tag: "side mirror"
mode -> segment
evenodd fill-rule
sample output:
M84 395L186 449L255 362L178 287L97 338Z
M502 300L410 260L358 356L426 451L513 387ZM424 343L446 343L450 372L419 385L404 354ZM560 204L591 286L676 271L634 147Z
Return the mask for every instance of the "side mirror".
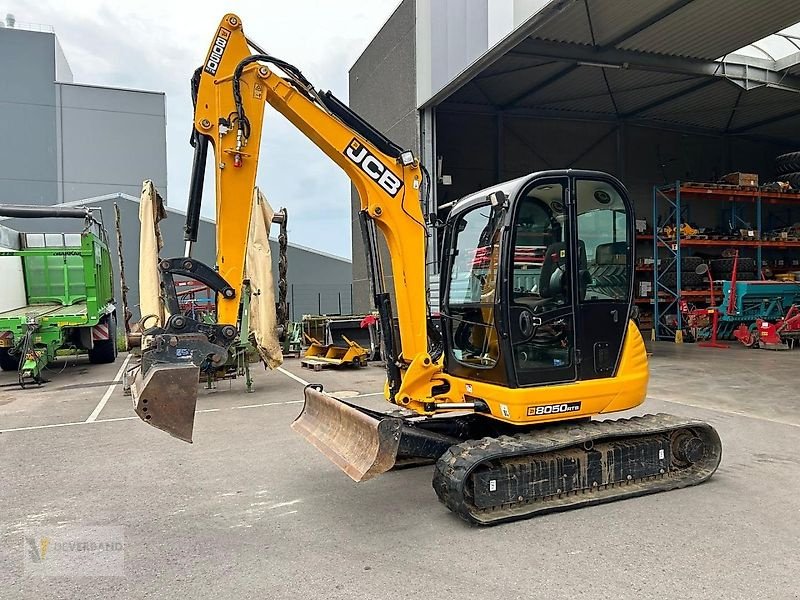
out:
M508 196L502 191L495 191L488 195L487 198L490 202L493 208L505 208L508 202Z

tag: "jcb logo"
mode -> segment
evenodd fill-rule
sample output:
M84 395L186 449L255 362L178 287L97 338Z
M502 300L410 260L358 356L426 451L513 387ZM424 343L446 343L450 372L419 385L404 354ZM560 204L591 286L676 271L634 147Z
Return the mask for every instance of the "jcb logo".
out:
M378 183L391 197L395 197L402 187L404 183L377 158L368 151L357 139L353 139L345 150L345 154L350 160L356 164L372 179Z
M208 74L215 75L217 71L230 36L230 31L224 28L220 28L217 36L213 44L206 63L204 69Z

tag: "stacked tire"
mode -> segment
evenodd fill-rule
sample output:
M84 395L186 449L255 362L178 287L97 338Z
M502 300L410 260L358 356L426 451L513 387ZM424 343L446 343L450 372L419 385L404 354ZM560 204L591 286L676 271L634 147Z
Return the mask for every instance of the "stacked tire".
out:
M684 290L702 287L706 281L706 276L697 274L695 269L704 262L700 257L687 256L681 258L681 286ZM677 286L677 281L676 262L660 268L659 279L662 284L674 290Z
M710 267L712 275L715 280L725 280L729 281L733 279L733 271L735 261L736 263L736 277L737 281L750 281L758 279L757 274L757 267L755 259L744 257L739 257L737 262L735 258L725 258L715 259L710 261Z
M775 160L775 165L776 179L779 181L785 181L789 183L794 190L800 190L800 151L795 151L778 156Z

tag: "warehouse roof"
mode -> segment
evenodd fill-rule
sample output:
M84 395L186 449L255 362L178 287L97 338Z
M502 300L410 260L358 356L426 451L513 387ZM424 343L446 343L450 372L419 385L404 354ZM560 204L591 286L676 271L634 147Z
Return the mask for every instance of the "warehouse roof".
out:
M621 120L717 133L766 137L795 143L800 134L800 48L791 35L783 39L790 45L776 57L759 41L800 21L800 3L795 0L772 0L768 3L733 0L554 0L478 59L428 102L449 110L493 112L549 117Z

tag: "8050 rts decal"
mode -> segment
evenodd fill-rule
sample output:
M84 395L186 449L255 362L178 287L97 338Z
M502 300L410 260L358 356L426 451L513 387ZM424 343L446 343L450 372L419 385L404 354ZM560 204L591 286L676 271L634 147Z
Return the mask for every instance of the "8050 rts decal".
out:
M570 403L565 403L536 406L529 406L527 409L527 416L539 416L555 414L560 414L580 411L581 407L581 402L568 402Z
M403 182L363 145L355 137L348 145L344 153L352 162L356 164L372 179L378 183L390 196L394 198L402 188Z
M220 27L205 65L204 70L211 75L215 75L219 66L230 36L230 30Z

